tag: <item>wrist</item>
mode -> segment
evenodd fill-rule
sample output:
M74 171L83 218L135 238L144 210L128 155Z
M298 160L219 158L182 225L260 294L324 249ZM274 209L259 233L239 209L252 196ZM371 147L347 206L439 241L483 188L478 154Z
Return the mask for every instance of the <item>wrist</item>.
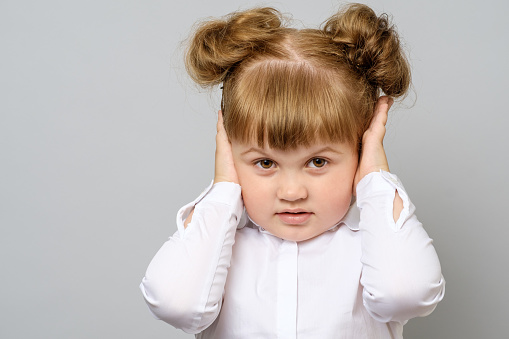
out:
M237 179L235 178L230 178L226 176L215 176L213 181L213 185L214 184L221 182L229 182L237 184L239 184Z

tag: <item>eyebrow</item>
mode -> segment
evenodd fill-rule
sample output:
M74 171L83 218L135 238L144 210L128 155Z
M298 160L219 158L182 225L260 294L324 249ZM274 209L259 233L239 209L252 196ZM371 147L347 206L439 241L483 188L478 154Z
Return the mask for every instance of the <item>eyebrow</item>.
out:
M268 155L263 151L263 149L252 147L247 150L241 153L241 156L251 152L255 152L260 153L264 155Z
M330 152L338 154L344 154L344 152L338 151L329 146L324 147L312 153L317 153Z
M327 146L309 153L314 153L312 154L319 153L330 152L341 155L345 153L344 152L338 151L329 146ZM267 153L262 149L254 147L250 147L249 149L241 153L241 156L251 152L255 152L259 153L263 155L267 155Z

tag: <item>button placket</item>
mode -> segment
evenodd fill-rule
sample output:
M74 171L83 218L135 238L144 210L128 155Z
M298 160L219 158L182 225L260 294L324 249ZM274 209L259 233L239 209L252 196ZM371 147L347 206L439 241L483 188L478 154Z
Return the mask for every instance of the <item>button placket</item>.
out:
M296 338L297 319L298 275L298 246L296 242L288 241L283 241L279 249L277 272L277 337L287 339Z

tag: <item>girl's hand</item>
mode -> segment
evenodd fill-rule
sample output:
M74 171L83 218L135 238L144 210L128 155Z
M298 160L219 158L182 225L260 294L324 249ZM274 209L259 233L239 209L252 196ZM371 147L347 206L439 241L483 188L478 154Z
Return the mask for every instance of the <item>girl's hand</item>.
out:
M214 184L218 182L233 182L238 184L238 179L233 160L231 146L224 128L223 121L222 112L218 111L218 116L216 140L215 165L215 169ZM184 222L184 228L186 228L191 221L194 213L194 208Z
M236 170L234 164L232 152L231 145L228 139L223 123L223 116L221 111L219 111L218 114L217 130L216 141L215 164L215 169L214 184L218 182L229 182L238 183L238 178Z
M372 172L377 172L380 170L389 171L388 161L383 146L383 141L386 130L385 126L388 118L388 112L393 103L393 99L382 95L377 102L375 108L374 116L369 127L365 132L362 139L362 147L360 159L354 182L353 190L355 195L357 185L363 177ZM403 201L396 190L393 205L393 218L396 223L403 208Z
M363 177L372 172L377 172L381 170L389 172L389 168L387 159L383 145L383 141L386 130L385 126L388 118L388 111L393 103L393 99L386 96L381 96L377 102L375 108L374 116L369 127L365 132L362 138L362 148L359 163L354 181L354 193L358 183Z

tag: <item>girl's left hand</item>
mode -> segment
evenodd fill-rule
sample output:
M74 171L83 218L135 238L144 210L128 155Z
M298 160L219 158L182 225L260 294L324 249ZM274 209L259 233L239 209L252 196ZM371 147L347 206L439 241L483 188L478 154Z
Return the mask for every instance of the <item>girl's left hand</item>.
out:
M355 195L355 190L359 182L363 177L372 172L377 172L381 170L389 172L389 168L387 159L383 145L383 141L386 130L385 126L388 118L388 112L393 103L393 99L386 96L382 96L377 101L374 112L374 115L369 127L362 136L362 148L359 163L355 177L353 190Z

